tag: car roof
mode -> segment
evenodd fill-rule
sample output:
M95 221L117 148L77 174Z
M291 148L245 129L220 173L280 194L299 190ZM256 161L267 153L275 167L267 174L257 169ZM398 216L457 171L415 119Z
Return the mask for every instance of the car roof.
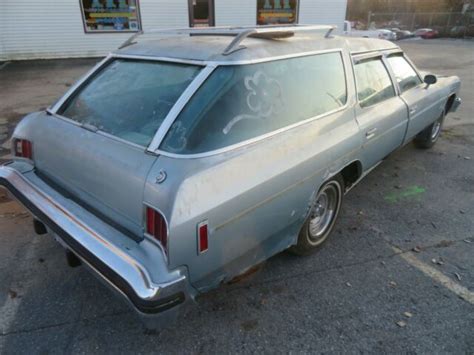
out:
M291 56L311 52L345 49L352 53L360 53L374 51L400 49L397 45L389 41L379 39L333 36L327 38L319 33L295 33L293 37L280 39L267 39L248 37L242 43L244 47L225 56L223 53L234 37L219 35L196 36L198 35L163 36L152 38L129 45L114 52L115 55L148 57L153 58L168 58L182 60L209 62L241 62L270 59L269 58Z

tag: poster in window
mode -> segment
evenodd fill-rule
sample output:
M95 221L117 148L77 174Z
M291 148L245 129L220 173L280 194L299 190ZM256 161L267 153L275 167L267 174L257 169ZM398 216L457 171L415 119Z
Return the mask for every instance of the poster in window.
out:
M258 25L283 24L293 24L297 23L297 10L298 0L257 0L257 21Z
M89 33L100 32L138 32L141 28L139 15L138 0L80 0L85 31Z

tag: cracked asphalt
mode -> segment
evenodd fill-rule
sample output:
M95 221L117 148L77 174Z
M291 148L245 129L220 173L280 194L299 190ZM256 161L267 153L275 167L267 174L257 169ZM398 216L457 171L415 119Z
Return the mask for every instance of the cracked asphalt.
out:
M313 353L367 352L376 353L474 353L474 126L474 40L422 40L399 43L421 69L440 74L457 75L461 78L463 104L457 112L449 115L440 140L432 150L416 150L411 143L393 154L347 195L333 235L322 250L308 257L296 257L284 252L267 261L254 273L231 285L225 285L199 298L198 303L184 318L162 331L145 330L127 306L83 268L72 269L67 266L62 249L50 236L35 236L29 215L19 205L0 194L0 353L6 353L262 353ZM0 155L7 159L7 139L21 115L48 106L97 60L86 59L11 63L0 70Z

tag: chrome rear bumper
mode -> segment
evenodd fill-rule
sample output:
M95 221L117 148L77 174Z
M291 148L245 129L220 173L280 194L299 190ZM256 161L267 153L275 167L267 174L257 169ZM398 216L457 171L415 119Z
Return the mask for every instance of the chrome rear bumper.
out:
M146 321L153 321L158 312L164 320L164 313L175 318L180 307L193 298L194 290L190 287L185 268L168 271L166 256L158 244L146 239L138 243L122 234L80 206L63 196L48 185L35 174L32 168L28 171L23 173L14 168L15 164L0 166L0 186L5 188L38 219L46 225L48 229L58 236L62 244L74 253L103 280L114 289L124 296Z

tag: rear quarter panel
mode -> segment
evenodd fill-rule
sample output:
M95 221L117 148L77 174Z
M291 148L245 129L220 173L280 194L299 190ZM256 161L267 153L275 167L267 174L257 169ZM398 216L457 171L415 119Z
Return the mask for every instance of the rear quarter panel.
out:
M332 114L311 121L253 144L217 155L195 159L160 156L151 170L145 190L145 202L160 207L168 220L170 233L169 244L170 268L187 264L192 285L201 291L214 287L295 243L298 232L309 210L311 198L325 180L357 158L361 144L361 136L354 116L353 81L349 70L348 85L348 102L346 107ZM197 224L207 220L209 224L209 250L199 256L197 250ZM155 184L155 178L161 169L166 171L168 178L162 184Z

